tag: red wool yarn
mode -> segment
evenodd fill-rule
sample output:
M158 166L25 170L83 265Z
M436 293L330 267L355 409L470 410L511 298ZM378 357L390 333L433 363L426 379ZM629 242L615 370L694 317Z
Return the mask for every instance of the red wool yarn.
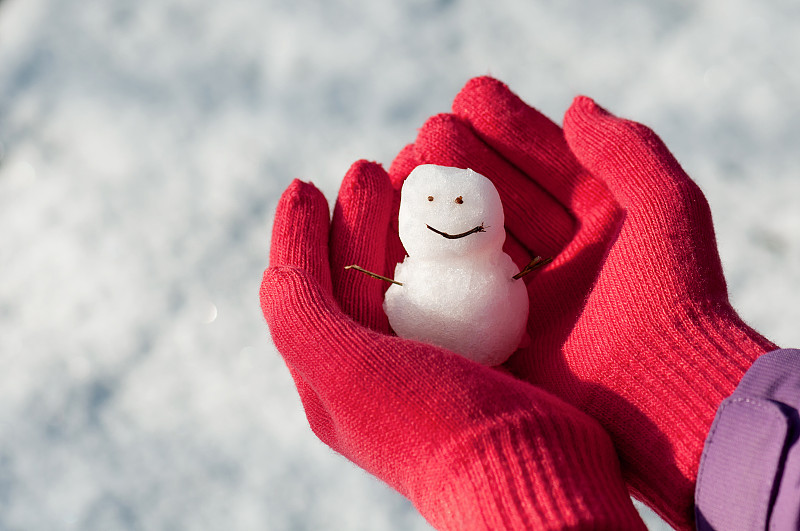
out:
M393 193L389 178L378 165L359 161L347 175L329 228L325 198L313 185L295 181L283 195L277 209L268 268L261 287L261 305L275 343L295 379L310 426L323 442L407 496L436 529L645 529L626 492L611 439L595 420L541 389L437 347L402 339L385 333L385 318L381 309L382 291L377 280L337 267L351 261L374 267L385 261L374 230L386 231Z
M552 254L557 260L529 284L531 346L513 357L506 366L513 375L550 391L599 420L612 437L621 459L623 473L631 491L679 529L693 529L693 496L699 461L708 431L720 402L729 395L758 356L777 347L745 324L730 305L717 247L708 202L654 132L645 126L613 116L586 97L577 97L565 115L563 131L493 78L472 79L454 101L454 114L432 119L421 131L413 152L420 161L450 164L468 163L498 183L505 182L504 204L538 229L513 220L506 227L530 254ZM565 238L563 231L569 221L573 223ZM522 191L524 186L537 186L536 191ZM556 228L545 227L555 217Z
M702 448L718 405L731 393L756 357L776 347L745 324L730 306L707 201L657 136L645 126L613 116L585 97L576 98L565 117L563 129L529 106L497 80L485 77L471 79L455 99L452 113L434 116L421 128L415 142L401 151L387 175L379 165L360 160L346 175L330 223L327 203L314 186L295 181L282 197L276 214L270 260L261 289L261 304L275 343L295 379L311 428L327 444L406 495L433 525L440 529L643 528L624 488L646 502L677 529L693 529L693 495ZM504 204L507 237L504 249L521 268L537 255L556 258L547 267L525 279L530 300L529 345L517 351L499 370L482 367L448 351L391 336L381 305L385 283L343 268L352 263L388 277L405 254L396 232L399 191L407 174L420 163L473 169L492 180Z

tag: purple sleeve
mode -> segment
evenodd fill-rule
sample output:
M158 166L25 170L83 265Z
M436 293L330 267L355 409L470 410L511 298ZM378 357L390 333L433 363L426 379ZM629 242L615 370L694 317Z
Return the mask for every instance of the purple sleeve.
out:
M700 464L695 495L697 526L700 531L746 529L800 530L800 433L800 349L781 349L762 355L747 372L732 395L720 405L706 441Z

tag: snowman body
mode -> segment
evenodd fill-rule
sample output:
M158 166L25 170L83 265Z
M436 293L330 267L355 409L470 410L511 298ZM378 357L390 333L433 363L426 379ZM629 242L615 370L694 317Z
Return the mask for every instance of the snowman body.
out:
M501 364L516 350L525 334L528 312L528 299L525 284L512 278L518 270L509 256L502 251L505 234L502 205L496 190L489 180L474 171L430 165L416 167L403 185L399 219L399 234L408 255L395 269L394 279L403 285L391 285L385 294L384 309L394 331L401 337L422 341L446 348L482 364L492 366Z

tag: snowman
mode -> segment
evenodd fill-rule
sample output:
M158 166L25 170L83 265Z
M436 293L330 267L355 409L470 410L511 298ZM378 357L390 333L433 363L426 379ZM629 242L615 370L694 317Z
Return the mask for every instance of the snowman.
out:
M451 350L481 364L493 366L503 363L518 347L525 336L528 311L528 299L525 283L518 278L548 261L537 258L520 273L512 260L502 249L506 237L503 210L499 194L489 179L473 170L422 164L414 169L403 184L398 222L400 238L408 255L395 269L393 284L386 291L383 307L393 330L401 337L422 341Z

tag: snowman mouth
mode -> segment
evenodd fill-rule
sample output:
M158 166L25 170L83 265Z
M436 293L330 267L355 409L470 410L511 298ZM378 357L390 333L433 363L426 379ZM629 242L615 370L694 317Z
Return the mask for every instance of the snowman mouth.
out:
M432 231L448 239L457 239L465 237L475 233L481 232L485 232L484 224L482 222L481 225L475 227L465 232L458 234L453 235L436 229L427 224L426 227Z

